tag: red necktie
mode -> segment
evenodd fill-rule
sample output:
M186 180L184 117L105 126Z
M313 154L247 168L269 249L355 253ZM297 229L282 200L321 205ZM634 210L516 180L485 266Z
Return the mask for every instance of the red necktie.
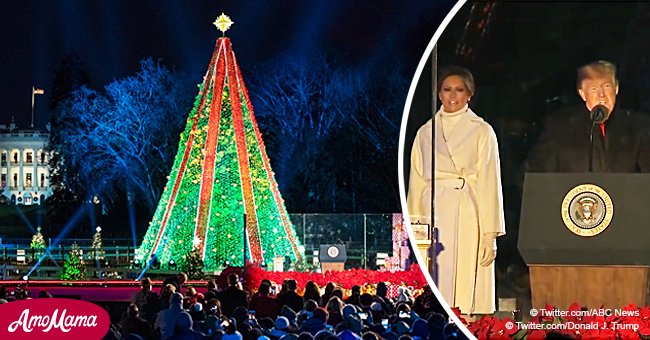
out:
M605 123L603 122L604 123L600 123L600 128L602 137L604 138L606 134L605 127Z

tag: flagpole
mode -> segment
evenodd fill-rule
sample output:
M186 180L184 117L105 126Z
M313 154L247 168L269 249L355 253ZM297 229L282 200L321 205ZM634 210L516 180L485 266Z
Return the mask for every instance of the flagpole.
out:
M34 126L34 105L35 89L36 88L32 87L31 105L31 127L33 130Z

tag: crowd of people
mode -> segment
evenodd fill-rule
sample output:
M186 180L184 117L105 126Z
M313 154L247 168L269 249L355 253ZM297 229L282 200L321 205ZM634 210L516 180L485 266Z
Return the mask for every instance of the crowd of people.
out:
M181 273L164 281L159 293L154 292L151 281L147 278L141 279L141 289L133 297L119 324L113 324L105 339L217 339L228 340L351 339L454 339L463 337L457 326L450 323L441 306L428 286L414 298L406 287L399 287L397 297L388 298L388 285L378 282L375 294L363 293L361 287L355 286L347 293L334 283L328 283L323 289L311 281L300 291L295 280L289 278L277 286L266 279L253 291L244 290L241 279L237 274L230 274L227 278L227 286L219 288L213 280L207 282L207 287L200 287L205 293L198 292L197 287L184 285L188 277Z

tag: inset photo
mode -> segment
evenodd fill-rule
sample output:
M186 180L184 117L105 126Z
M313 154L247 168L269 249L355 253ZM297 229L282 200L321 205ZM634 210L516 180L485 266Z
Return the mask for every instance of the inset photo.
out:
M601 2L579 3L547 2L486 2L467 3L446 19L423 58L410 90L402 124L400 148L402 203L405 214L409 216L409 233L420 264L441 298L475 337L539 338L558 335L574 337L643 337L646 325L638 322L650 305L647 285L650 274L649 239L641 228L650 217L646 202L650 201L650 107L648 78L650 74L650 44L645 37L650 5L640 2Z

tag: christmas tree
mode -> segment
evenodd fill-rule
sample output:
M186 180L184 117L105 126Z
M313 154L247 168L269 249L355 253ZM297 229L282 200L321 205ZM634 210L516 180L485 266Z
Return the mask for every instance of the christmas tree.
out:
M46 247L46 242L42 234L41 233L41 226L37 227L37 232L33 235L32 240L30 246L32 250L32 259L35 260L39 258L42 256Z
M202 259L206 270L220 270L224 264L243 266L244 251L250 261L257 263L271 263L275 256L289 256L293 262L303 257L301 248L278 188L254 114L247 90L229 38L221 37L217 41L208 69L180 140L178 151L159 204L136 257L145 262L155 257L164 269L170 261L179 262L183 255L189 254L195 246ZM228 17L222 14L214 23L224 33L232 23Z
M183 270L188 276L189 279L198 280L203 279L204 275L204 263L199 249L195 247L187 256L183 256L183 262L181 266Z
M96 233L94 234L93 239L91 246L92 252L92 256L95 261L104 259L104 251L102 238L101 233L101 227L98 226L96 229Z
M75 243L73 243L69 252L68 253L64 262L64 266L63 270L61 274L61 279L68 281L78 280L82 280L86 278L86 270L82 252L79 246Z

